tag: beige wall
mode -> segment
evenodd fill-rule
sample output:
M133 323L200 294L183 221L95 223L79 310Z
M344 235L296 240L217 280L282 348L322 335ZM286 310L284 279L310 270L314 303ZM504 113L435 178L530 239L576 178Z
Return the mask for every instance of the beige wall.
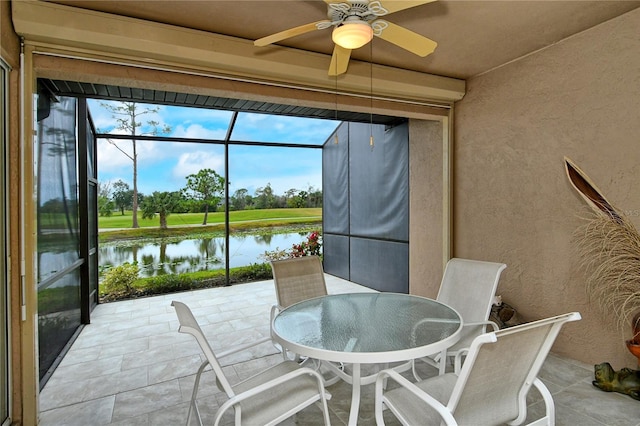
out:
M448 167L443 162L448 147L444 143L444 133L446 129L446 121L410 120L409 146L410 162L409 168L410 209L409 289L411 294L433 298L437 296L444 268L445 258L448 254L445 250L448 232L445 217L446 211L443 207L443 201L447 196L447 181L444 177Z
M572 248L572 233L580 223L577 215L586 211L586 205L572 189L564 172L563 155L573 159L594 181L609 199L622 210L636 212L633 223L640 226L640 75L640 10L636 10L520 60L468 81L468 92L464 99L456 104L454 186L454 256L505 262L507 266L497 291L528 320L575 310L584 315L581 322L567 326L554 347L555 352L589 363L611 362L614 368L636 367L636 361L625 349L623 339L630 337L615 330L611 322L595 307L591 306L585 294L584 277L577 267Z
M18 68L19 60L20 42L13 30L13 25L11 19L11 3L8 1L0 1L0 53L3 59L13 68Z

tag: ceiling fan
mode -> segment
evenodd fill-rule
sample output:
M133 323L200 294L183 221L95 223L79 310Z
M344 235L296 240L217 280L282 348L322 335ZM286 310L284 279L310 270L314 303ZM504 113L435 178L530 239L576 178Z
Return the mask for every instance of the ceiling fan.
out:
M342 74L347 71L351 51L363 46L371 41L373 36L379 37L419 56L424 57L432 53L438 45L435 41L380 18L395 12L432 2L437 0L324 0L328 7L328 19L303 25L273 34L254 41L254 46L266 46L296 36L317 30L321 30L334 27L332 38L335 44L328 74L334 76Z

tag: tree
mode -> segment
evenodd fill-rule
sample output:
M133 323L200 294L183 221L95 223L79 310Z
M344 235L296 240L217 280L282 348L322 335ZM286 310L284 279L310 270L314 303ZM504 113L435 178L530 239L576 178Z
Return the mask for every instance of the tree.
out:
M232 209L235 210L244 210L247 206L248 202L247 197L251 198L246 188L242 188L237 190L236 190L230 200Z
M114 209L114 204L112 201L105 197L100 195L99 197L98 195L98 211L100 216L111 217Z
M206 225L208 216L209 206L216 206L220 201L222 192L224 188L225 179L219 175L212 169L202 169L196 174L191 174L186 177L187 183L183 191L205 207L204 219L202 225Z
M307 193L306 207L322 207L323 198L321 190L315 188L311 185L309 185Z
M111 216L114 208L114 203L110 200L111 196L111 182L109 181L105 183L98 183L98 212L100 216Z
M106 183L102 182L98 182L98 189L97 187L98 195L99 197L103 197L107 199L110 199L111 195L111 183L112 182L108 181Z
M117 180L113 185L113 201L116 207L121 210L121 215L124 215L124 209L132 207L133 199L133 192L127 183L121 180Z
M272 188L269 182L264 188L260 187L255 191L256 203L256 209L264 209L273 208L275 205L275 197Z
M110 112L117 123L116 129L125 131L129 135L133 136L156 135L160 133L166 134L170 132L171 128L165 124L160 130L160 123L149 119L144 125L141 121L137 121L141 116L149 114L154 114L159 113L160 107L148 108L140 109L137 103L133 102L123 102L109 103L102 102L101 106ZM132 155L128 154L109 139L109 142L115 146L133 162L133 183L132 206L132 228L139 228L137 216L138 204L137 173L137 164L138 160L137 149L137 142L135 138L131 139L132 141Z
M167 218L170 214L172 210L180 201L180 192L162 192L156 191L151 195L147 195L141 205L142 213L142 217L152 219L157 214L159 215L160 225L160 229L167 229Z
M297 207L296 204L296 195L298 194L298 190L293 188L287 190L284 195L286 206L290 208L294 208Z

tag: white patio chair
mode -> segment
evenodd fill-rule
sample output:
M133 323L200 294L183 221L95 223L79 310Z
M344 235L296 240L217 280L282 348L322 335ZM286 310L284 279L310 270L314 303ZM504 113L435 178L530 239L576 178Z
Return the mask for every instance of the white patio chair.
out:
M316 297L327 295L327 291L321 259L315 255L287 259L270 262L273 274L276 292L277 301L279 308L285 308L295 303Z
M271 313L271 325L277 312L289 306L313 298L328 295L321 258L319 256L311 255L274 261L270 262L272 270L276 292L277 305L272 306ZM291 359L304 365L310 361L315 363L314 368L319 371L321 365L329 363L307 358L302 359L298 354L289 354L278 345L276 345L282 352L284 359ZM341 377L331 374L325 380L325 386L329 386L338 382ZM344 364L340 364L335 367L344 370Z
M225 376L216 356L188 306L178 301L172 301L180 324L179 332L190 334L196 339L206 358L197 371L186 424L190 424L192 412L195 411L199 424L203 425L196 401L201 375L207 366L211 366L219 389L226 393L228 398L217 411L213 424L217 426L226 412L233 407L235 418L235 425L275 425L314 403L318 404L322 410L325 425L330 425L327 401L331 396L324 388L323 380L319 373L311 369L302 367L292 361L285 361L270 368L239 383L232 385ZM270 340L268 337L253 343L246 344L219 354L220 358Z
M327 295L327 291L321 259L315 255L287 259L270 262L272 270L276 293L277 305L274 305L271 310L271 324L277 312L291 305L308 299ZM287 360L287 354L283 350L283 355ZM297 360L297 355L293 357Z
M574 312L480 335L473 342L459 374L448 373L423 380L414 384L393 370L384 370L377 376L375 390L375 412L377 424L384 425L383 410L387 408L405 425L497 425L507 423L511 425L521 425L527 418L527 408L526 397L532 385L536 386L543 398L546 409L545 416L528 425L555 425L555 411L553 399L548 389L537 376L561 328L567 322L581 319L580 313ZM383 393L384 384L390 379L401 386Z
M441 375L445 372L447 358L453 358L456 362L455 371L459 371L461 358L456 356L461 350L468 349L474 338L487 331L487 325L496 331L499 327L493 322L488 320L501 273L507 266L503 263L498 263L456 258L452 258L447 262L436 301L437 300L455 309L462 317L463 327L459 341L442 353L420 359L439 369ZM413 363L413 372L416 379L420 379Z

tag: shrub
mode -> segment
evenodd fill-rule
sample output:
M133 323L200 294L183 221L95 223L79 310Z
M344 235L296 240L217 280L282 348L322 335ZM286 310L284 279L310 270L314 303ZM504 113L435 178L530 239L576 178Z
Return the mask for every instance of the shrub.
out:
M138 289L146 294L162 294L169 293L197 288L194 284L197 283L190 277L183 274L168 274L148 278L141 282L142 285L137 285Z
M265 263L259 264L255 263L248 266L239 267L234 269L230 276L230 282L233 283L250 282L254 281L267 280L273 277L271 268L269 264Z
M145 278L135 279L128 290L111 291L109 287L102 287L100 303L146 296L222 286L226 285L226 276L224 270L215 270L181 274L169 274ZM230 284L272 279L271 267L264 263L234 268L230 269Z
M321 235L319 231L313 231L307 236L307 240L302 242L299 244L293 244L292 248L288 251L277 248L272 251L265 251L261 257L268 261L282 260L282 259L315 255L321 256L321 248L322 246Z
M124 263L124 264L111 268L105 275L104 279L101 284L103 293L118 293L131 294L133 291L133 285L138 277L139 269L136 263Z
M291 257L296 257L309 256L313 255L320 256L320 252L321 246L320 236L319 232L315 231L309 234L306 241L304 241L298 245L294 244L292 248Z

